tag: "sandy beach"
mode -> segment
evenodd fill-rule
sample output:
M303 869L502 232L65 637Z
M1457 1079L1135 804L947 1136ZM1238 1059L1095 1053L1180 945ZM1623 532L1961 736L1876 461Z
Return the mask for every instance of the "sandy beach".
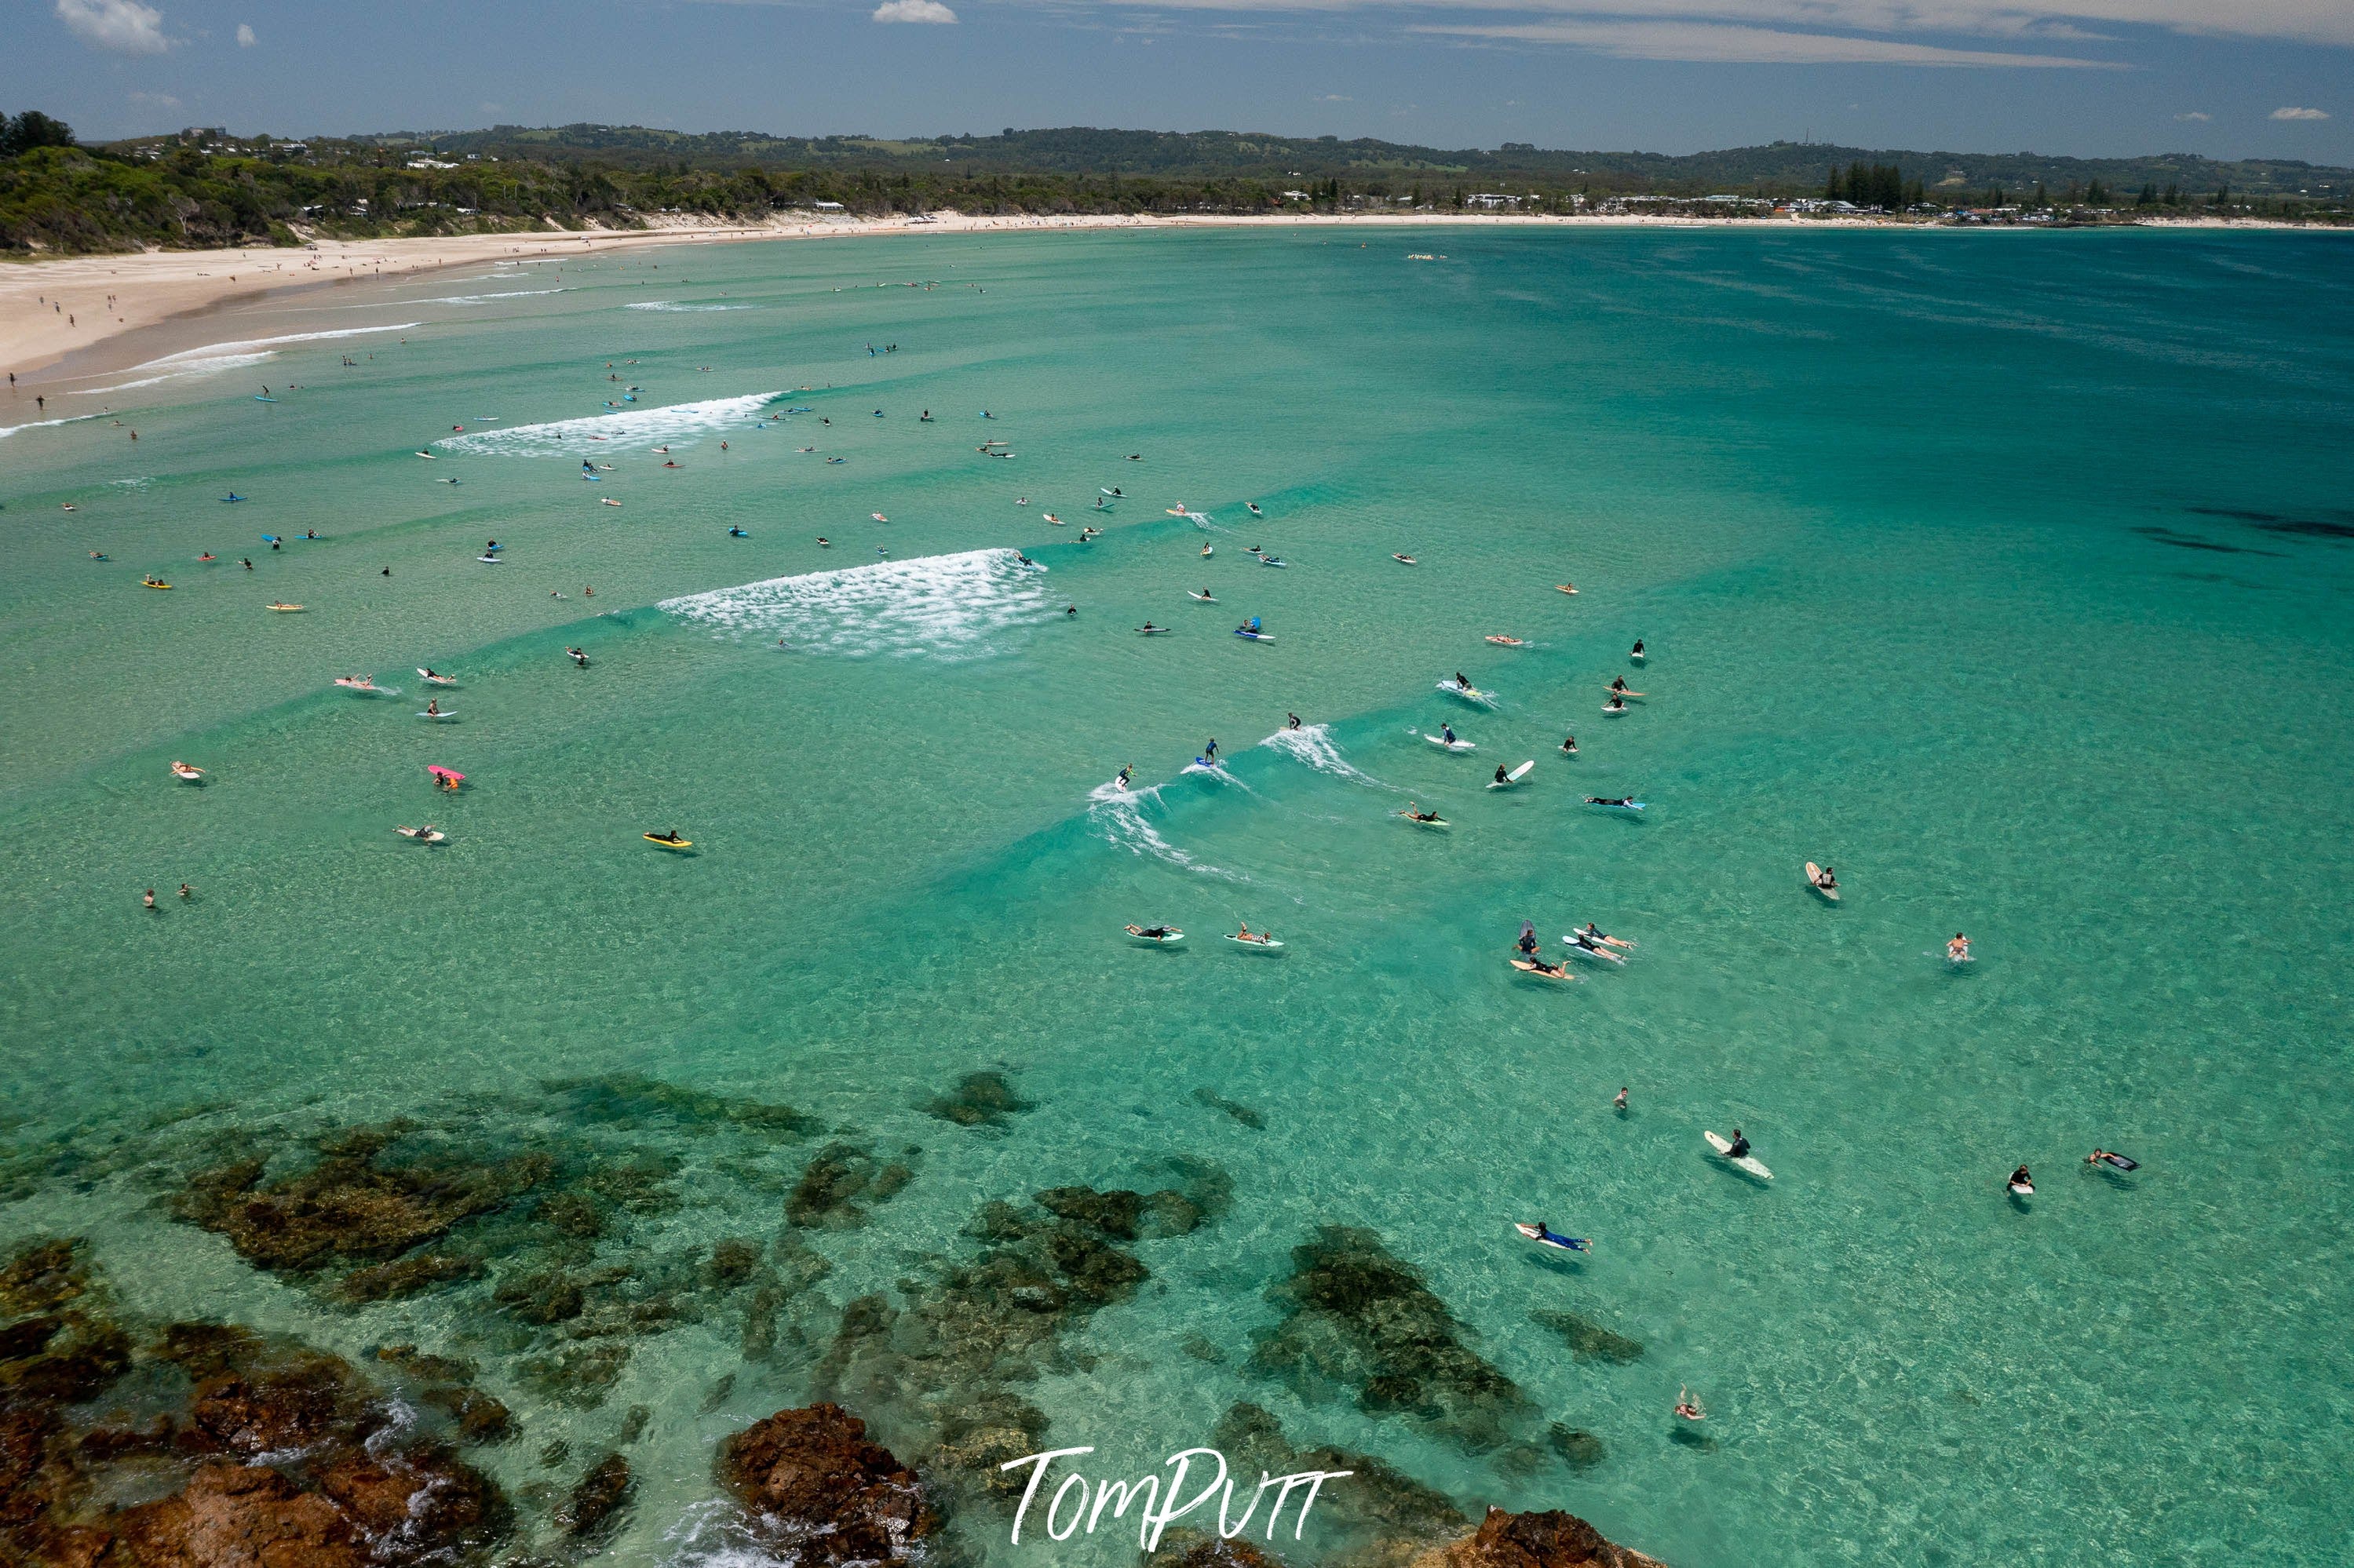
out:
M1352 229L1423 228L1804 226L1850 228L1886 227L1881 219L1835 217L1734 218L1648 215L1547 215L1500 213L972 215L944 211L922 216L872 218L783 214L763 224L726 224L673 217L641 229L525 232L348 241L320 238L299 248L256 247L192 250L158 250L45 260L0 267L0 366L21 386L112 368L108 357L90 352L129 333L275 291L312 289L499 260L535 259L652 245L759 239L848 238L896 234L1014 232L1058 229L1298 227ZM2288 227L2207 220L2193 227Z

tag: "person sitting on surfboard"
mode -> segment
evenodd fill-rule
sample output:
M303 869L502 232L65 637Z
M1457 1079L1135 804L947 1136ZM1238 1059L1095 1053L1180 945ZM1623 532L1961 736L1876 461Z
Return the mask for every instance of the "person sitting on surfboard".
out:
M1510 781L1507 768L1500 763L1495 769L1494 781L1500 785Z
M1452 746L1458 743L1458 738L1449 725L1442 723L1442 739L1445 744Z
M1575 755L1578 749L1575 742L1574 733L1566 736L1560 748L1565 754Z
M1623 677L1615 677L1609 689L1615 693L1623 693L1628 690L1625 685Z
M1468 691L1473 689L1468 679L1459 670L1454 677L1457 687L1461 690Z
M426 711L429 716L440 716L440 711L438 706L438 698L429 698L429 705Z
M1751 1145L1737 1125L1734 1129L1732 1140L1725 1151L1726 1159L1737 1160L1749 1155Z
M1625 704L1623 698L1614 694L1606 705L1607 710L1613 712L1625 712Z
M1815 885L1824 891L1834 891L1838 886L1832 867L1825 864L1815 880Z
M1630 654L1635 657L1643 657L1645 652L1645 645L1643 640L1638 639L1634 643Z
M2022 1164L2012 1172L2008 1181L2009 1188L2016 1192L2023 1192L2031 1193L2033 1190L2031 1172L2028 1167Z
M1524 955L1534 957L1539 947L1532 922L1524 920L1522 928L1516 942L1517 947Z

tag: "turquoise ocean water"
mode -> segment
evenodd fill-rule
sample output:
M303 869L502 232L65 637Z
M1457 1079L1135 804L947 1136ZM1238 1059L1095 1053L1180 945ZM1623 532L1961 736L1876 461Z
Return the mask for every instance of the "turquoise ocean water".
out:
M1671 1563L2339 1563L2354 1540L2347 892L2354 864L2354 255L2340 236L2149 233L1989 235L1596 230L1006 236L677 248L271 301L214 317L197 352L61 395L0 414L0 1234L81 1234L133 1305L284 1329L348 1352L403 1340L473 1358L527 1436L481 1461L526 1499L551 1436L591 1452L641 1404L640 1492L615 1561L714 1561L712 1446L748 1419L811 1396L822 1349L748 1361L732 1322L651 1328L597 1398L536 1393L480 1280L354 1308L252 1267L167 1207L178 1175L223 1149L407 1117L494 1148L599 1130L552 1082L631 1076L801 1110L826 1130L780 1147L647 1122L670 1192L591 1249L622 1267L779 1230L781 1193L827 1138L913 1171L857 1225L807 1230L835 1305L971 1255L980 1206L1062 1183L1149 1190L1214 1165L1233 1195L1205 1229L1137 1245L1151 1280L1067 1332L1065 1356L1021 1391L1104 1471L1153 1467L1244 1400L1476 1505L1564 1506ZM1294 1249L1326 1223L1363 1227L1415 1268L1536 1414L1601 1439L1599 1464L1541 1466L1253 1367ZM1587 919L1640 947L1559 987L1505 967L1522 917L1549 943ZM973 1071L1001 1071L1032 1108L973 1129L923 1108ZM1580 1358L1532 1312L1569 1312L1641 1343L1638 1359ZM1764 1186L1710 1160L1700 1133L1741 1125L1776 1176ZM1511 1220L1596 1238L1591 1257L1532 1256ZM447 725L422 723L419 664L456 674ZM1710 1407L1704 1446L1670 1414L1682 1385ZM1182 950L1126 942L1126 922L1182 925ZM1288 944L1276 956L1216 940L1245 919ZM1433 689L1459 670L1499 698L1486 712ZM1839 867L1837 908L1802 886L1806 859ZM2096 1144L2140 1160L2131 1179L2077 1163ZM403 693L370 700L328 684L359 671ZM1446 720L1479 749L1452 758L1422 738ZM429 819L452 841L429 851L389 832ZM1584 807L1586 794L1646 800L1638 820ZM676 826L698 853L664 855L639 834ZM1395 819L1409 799L1445 813L1444 834ZM1613 676L1649 696L1606 718Z

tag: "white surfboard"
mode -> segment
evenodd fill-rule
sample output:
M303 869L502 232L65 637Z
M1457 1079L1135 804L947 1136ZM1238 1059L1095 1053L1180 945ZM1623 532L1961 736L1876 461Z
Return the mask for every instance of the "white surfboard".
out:
M1467 753L1477 749L1476 744L1458 738L1451 743L1441 736L1434 735L1426 735L1425 737L1429 743L1456 753Z
M1753 1157L1745 1155L1730 1160L1734 1165L1764 1180L1773 1180L1772 1172L1763 1163ZM1703 1132L1705 1139L1718 1154L1729 1156L1731 1142L1711 1130Z
M1532 758L1513 768L1501 779L1490 782L1487 787L1490 789L1504 789L1516 784L1525 779L1533 768L1534 763Z

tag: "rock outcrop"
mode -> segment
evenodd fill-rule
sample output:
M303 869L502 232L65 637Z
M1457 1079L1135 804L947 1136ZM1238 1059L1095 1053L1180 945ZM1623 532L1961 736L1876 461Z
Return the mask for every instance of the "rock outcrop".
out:
M735 1435L723 1446L718 1463L719 1478L754 1516L758 1531L796 1551L803 1563L891 1563L906 1560L912 1546L933 1533L939 1523L915 1473L885 1448L867 1440L865 1424L833 1404L784 1410Z
M175 1323L154 1330L118 1319L107 1293L74 1241L46 1241L23 1247L0 1270L0 1562L42 1568L122 1563L147 1568L396 1568L456 1560L489 1547L504 1526L504 1501L491 1481L461 1459L441 1430L407 1421L385 1393L345 1361L296 1342L214 1324ZM434 1368L451 1403L470 1409L451 1366Z
M1561 1510L1512 1513L1492 1507L1473 1534L1427 1552L1415 1561L1412 1568L1665 1568L1656 1559L1611 1542L1585 1520Z

